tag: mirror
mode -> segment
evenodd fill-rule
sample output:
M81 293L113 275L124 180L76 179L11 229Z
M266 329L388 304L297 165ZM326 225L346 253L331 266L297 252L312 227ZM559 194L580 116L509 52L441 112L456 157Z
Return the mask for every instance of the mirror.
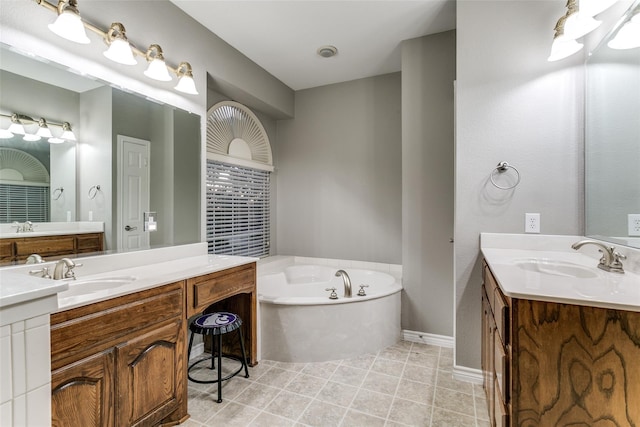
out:
M105 228L105 249L109 251L200 242L201 137L199 116L169 105L155 102L134 93L112 87L107 83L73 73L55 64L22 55L5 46L0 46L0 113L5 114L17 113L32 117L36 122L41 116L52 122L70 122L78 141L50 145L46 138L36 142L24 141L21 136L0 140L0 149L20 157L36 159L50 176L29 184L46 188L49 211L46 222L85 221L102 221ZM148 246L128 246L123 230L133 215L143 218L143 213L136 210L141 193L130 194L129 200L123 200L121 179L126 173L118 163L121 147L118 141L123 138L148 142L149 150L143 161L147 167L147 190L148 204L143 208L145 212L153 212L158 231L148 232ZM10 182L6 178L20 176L12 172L1 172L0 183ZM43 222L44 217L29 217L20 221ZM3 116L0 127L6 130L11 120ZM0 162L0 169L15 169ZM36 124L26 128L29 132L38 129ZM8 223L16 219L5 218Z
M636 1L627 12L624 19L608 36L604 38L586 62L585 121L585 235L618 244L640 248L640 233L632 225L636 219L640 221L640 47L622 50L610 48L607 43L617 34L617 29L630 19L633 12L638 10L640 1Z

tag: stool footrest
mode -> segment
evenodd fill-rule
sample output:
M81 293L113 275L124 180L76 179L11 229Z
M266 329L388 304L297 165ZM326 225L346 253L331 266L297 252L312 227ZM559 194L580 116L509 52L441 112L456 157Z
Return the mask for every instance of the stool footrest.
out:
M192 378L189 374L192 368L205 361L209 361L213 358L217 358L217 356L211 356L199 360L191 364L188 368L188 379L193 382L198 383L205 384L218 383L218 380L200 380ZM223 355L220 357L228 359L235 360L241 363L238 369L234 372L221 379L220 381L225 381L239 374L243 370L245 365L242 362L242 358L236 356L228 355ZM248 374L244 377L249 378ZM219 365L217 369L221 369Z

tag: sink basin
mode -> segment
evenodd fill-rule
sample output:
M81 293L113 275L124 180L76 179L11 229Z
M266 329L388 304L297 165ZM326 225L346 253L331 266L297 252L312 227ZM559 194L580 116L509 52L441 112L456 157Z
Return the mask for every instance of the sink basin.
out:
M531 258L529 259L523 259L514 261L516 266L524 270L545 274L564 277L581 278L585 279L598 277L598 274L595 270L595 266L591 268L570 262L553 260L548 258Z
M59 294L63 298L65 297L88 294L118 287L129 284L137 279L133 276L120 276L116 277L107 277L85 280L69 281L69 289Z

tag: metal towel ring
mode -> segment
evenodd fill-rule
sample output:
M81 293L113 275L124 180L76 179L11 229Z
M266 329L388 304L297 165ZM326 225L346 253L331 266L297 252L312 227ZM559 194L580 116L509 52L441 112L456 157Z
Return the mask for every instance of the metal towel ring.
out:
M497 167L491 172L490 176L490 180L493 185L497 188L504 190L509 190L515 188L519 184L520 180L520 174L518 170L513 166L509 164L505 161L498 163ZM494 180L494 175L496 171L500 174L501 173L505 173L509 169L513 169L517 175L517 179L514 185L508 186L501 186L497 184Z
M54 190L52 194L52 199L55 201L59 200L62 195L64 191L64 189L63 187L59 187Z
M94 185L89 189L88 194L89 199L94 199L99 191L100 191L100 185Z

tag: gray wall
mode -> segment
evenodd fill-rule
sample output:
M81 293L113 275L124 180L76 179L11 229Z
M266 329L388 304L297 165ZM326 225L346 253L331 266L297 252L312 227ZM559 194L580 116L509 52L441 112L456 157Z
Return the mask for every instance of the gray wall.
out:
M402 42L402 246L403 286L402 325L405 329L453 337L453 244L449 241L453 236L454 202L454 88L456 56L455 30Z
M579 55L557 62L547 62L556 20L565 12L564 0L550 1L458 1L457 6L456 167L455 264L456 295L456 365L480 368L481 255L479 251L479 232L523 233L525 212L541 213L541 231L545 234L583 234L583 58ZM489 183L489 175L499 161L507 161L518 168L522 178L518 187L510 191L498 190Z
M278 121L276 171L278 192L277 205L277 237L278 253L295 255L401 264L401 154L400 73L386 75L299 91L295 95L295 119Z

